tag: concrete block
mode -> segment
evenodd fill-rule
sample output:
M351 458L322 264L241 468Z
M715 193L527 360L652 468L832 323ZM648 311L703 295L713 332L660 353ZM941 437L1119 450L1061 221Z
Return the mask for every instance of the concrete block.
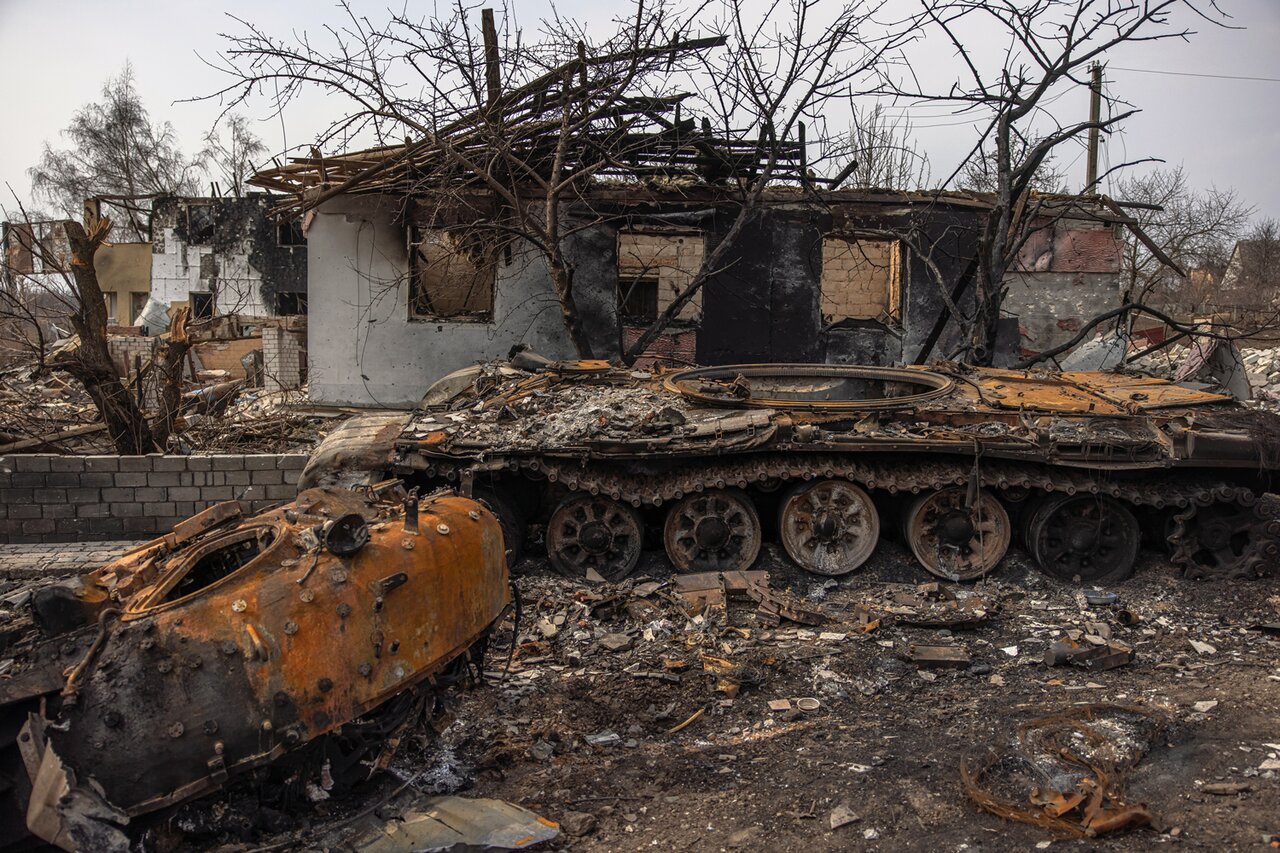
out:
M43 507L43 517L48 518L62 519L75 517L75 505L69 502L64 503L50 504Z
M20 504L9 504L9 519L13 520L22 519L33 519L43 517L43 512L41 506L27 502Z
M74 479L75 475L71 474L47 475L43 473L24 473L18 472L8 476L8 483L10 487L17 488L44 488L47 484L47 477L52 476L69 476Z
M187 470L187 461L188 457L178 456L160 456L154 458L153 464L151 470L155 472L178 472Z
M127 502L123 503L114 503L110 505L110 515L112 518L123 519L140 516L143 511L143 504L136 502Z
M33 499L36 504L48 504L65 503L67 500L67 489L38 489L33 492Z
M191 456L187 458L187 471L195 471L206 472L212 470L212 462L211 457L205 456Z
M251 472L244 472L250 475L254 484L259 485L265 485L280 484L284 483L284 475L289 472L282 471L278 469L273 469L269 470L255 470Z
M225 484L232 486L244 486L250 484L252 473L266 473L264 472L252 472L242 470L238 471L224 472Z
M50 458L50 470L56 472L82 472L87 470L86 463L87 457L56 456Z
M119 458L119 470L123 472L148 472L153 470L154 461L152 456L123 456Z
M214 471L235 471L244 470L245 462L245 457L237 455L212 456L212 465Z
M266 486L266 495L269 500L291 500L297 496L297 490L294 485L272 485Z
M80 485L83 487L111 487L115 485L115 473L107 472L96 472L94 473L85 473L80 475Z
M24 534L51 534L55 532L57 522L53 519L41 519L33 519L24 521L22 530Z
M148 476L148 486L158 488L162 488L166 489L172 487L182 485L181 480L182 474L176 471L171 472L153 473Z
M187 472L180 475L182 486L195 486L197 487L207 485L208 476L207 472Z
M43 476L45 479L45 485L52 487L61 487L65 488L82 486L82 475L74 472L56 472L37 476Z
M120 457L103 455L99 456L90 456L84 457L84 470L92 472L116 472L120 470Z
M232 487L224 486L207 486L200 489L200 495L202 500L209 502L216 502L230 500L235 497L235 491Z
M151 517L164 518L176 518L176 503L169 501L148 502L143 505L143 514Z
M152 533L156 531L157 523L156 519L143 516L136 516L123 519L122 530L127 533Z
M180 502L201 500L201 488L189 487L170 488L168 496L170 500Z
M294 470L300 471L304 468L309 457L302 454L287 454L277 457L276 467L281 469Z
M102 495L101 500L105 503L114 503L133 502L135 498L135 490L131 488L108 488L102 490Z
M145 472L122 472L116 476L114 485L120 487L136 487L149 485L149 474Z
M89 533L93 535L100 534L110 534L119 535L121 531L121 521L118 519L107 517L85 519Z
M49 472L51 468L51 458L46 455L16 455L0 459L0 468L4 467L6 463L12 464L14 470L21 472Z
M33 489L0 488L0 503L12 506L22 504L30 504L33 499Z
M285 483L295 487L300 479L302 472L300 468L296 470L286 470L281 472Z
M39 544L45 541L43 534L32 534L28 535L13 533L7 536L8 544Z
M246 486L238 487L237 498L243 501L265 500L267 485L250 485Z
M195 502L191 501L177 501L174 505L174 517L178 519L185 519L195 514L197 510ZM199 508L203 509L203 505Z
M87 532L87 520L83 519L70 518L68 519L57 519L55 525L55 532L60 535L75 536Z
M156 502L165 501L168 495L168 489L152 487L143 487L134 490L134 500L142 502Z
M77 506L76 511L77 518L88 519L103 518L109 516L109 504L103 503L96 503L94 504L86 504Z
M273 469L278 466L278 460L283 457L279 457L272 455L255 455L244 457L244 467L248 470L260 470Z
M95 488L74 488L67 490L68 502L72 504L98 503L101 499L101 493L99 489Z

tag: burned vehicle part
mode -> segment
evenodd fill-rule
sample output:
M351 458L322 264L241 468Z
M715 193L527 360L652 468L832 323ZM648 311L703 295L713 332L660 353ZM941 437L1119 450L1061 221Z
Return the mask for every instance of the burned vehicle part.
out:
M63 849L111 849L127 820L204 795L238 775L307 749L321 750L335 776L345 767L366 774L457 661L479 653L489 630L511 602L500 526L493 514L475 501L444 492L419 499L394 482L357 491L328 487L306 490L291 504L245 519L234 505L218 505L199 524L154 541L71 584L65 593L44 596L46 635L34 638L13 678L0 686L5 812L0 821L6 832L24 828ZM64 605L68 595L85 603L78 612Z
M1102 582L1131 573L1145 523L1154 541L1171 542L1174 560L1190 577L1248 577L1273 570L1280 545L1280 522L1260 511L1259 498L1276 487L1280 459L1280 416L1242 406L1229 397L1140 375L981 368L946 363L925 367L885 368L832 365L746 365L659 372L619 368L600 362L525 361L473 367L428 392L430 403L402 420L399 436L368 454L358 444L368 429L357 423L328 437L316 457L385 459L371 476L401 476L421 485L450 484L490 501L513 542L529 524L544 525L551 562L564 573L618 580L637 565L645 529L662 531L661 544L679 571L734 571L749 567L770 531L797 565L821 575L853 572L870 557L885 531L898 531L925 570L942 578L971 581L999 565L1016 532L1045 572L1070 582Z

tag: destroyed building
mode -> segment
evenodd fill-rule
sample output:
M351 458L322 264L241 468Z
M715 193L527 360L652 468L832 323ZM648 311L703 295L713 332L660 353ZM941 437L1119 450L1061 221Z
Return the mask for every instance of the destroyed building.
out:
M728 258L646 352L686 363L822 362L891 365L945 355L958 336L944 303L948 295L963 303L988 199L963 193L886 193L849 190L813 194L781 188L770 192L758 216L735 241ZM412 405L433 378L524 344L555 358L574 355L542 255L520 243L476 257L457 244L432 207L394 194L348 192L317 207L308 231L312 400L359 405ZM628 186L595 188L581 204L589 225L565 239L564 251L575 270L575 300L597 357L615 360L690 282L736 215L734 198L715 188L670 190ZM1089 317L1119 304L1119 224L1109 211L1064 200L1023 252L1005 307L1021 324L1008 351L1045 349L1069 339Z
M111 325L126 327L142 325L143 310L152 296L167 310L189 304L195 320L217 315L282 316L306 314L306 242L298 221L279 222L266 214L275 201L267 193L251 193L241 197L154 199L149 209L150 242L111 242L95 254L95 265ZM70 255L61 221L3 223L3 241L6 276L27 279L39 285L56 288L62 275L46 259L66 258ZM99 215L110 215L113 201L90 199L85 206Z
M194 319L217 315L236 314L260 316L307 314L307 262L306 241L299 222L279 222L265 215L274 201L266 193L251 193L242 197L159 199L151 211L151 289L158 300L168 307L189 303Z

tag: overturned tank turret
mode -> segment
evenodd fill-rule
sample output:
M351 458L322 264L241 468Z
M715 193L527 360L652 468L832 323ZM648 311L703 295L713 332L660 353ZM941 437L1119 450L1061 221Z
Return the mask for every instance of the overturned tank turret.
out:
M71 583L42 589L32 596L33 633L17 641L16 670L0 687L1 837L17 839L26 831L67 850L129 849L123 828L130 819L207 794L243 772L280 760L323 761L334 778L382 765L400 727L415 721L432 689L446 684L462 662L478 656L488 632L510 602L501 529L493 514L477 502L445 493L419 499L394 482L359 490L307 489L291 504L246 519L235 502L216 506L120 559Z
M628 370L600 362L543 363L522 353L513 362L478 366L441 379L411 417L358 419L332 434L316 452L303 479L320 482L400 475L422 484L456 484L492 506L506 529L509 549L517 553L529 524L543 525L550 560L565 573L617 580L634 570L649 529L680 571L736 570L751 565L766 537L775 537L795 563L816 574L837 575L854 571L870 557L883 535L901 535L925 570L942 577L967 581L996 569L1017 534L1044 572L1068 580L1100 583L1130 574L1143 538L1168 545L1172 558L1191 577L1244 577L1270 571L1276 564L1280 524L1259 509L1259 498L1276 487L1280 458L1280 418L1208 391L1133 374L1003 370L951 364L903 368L826 365L741 365L677 371Z

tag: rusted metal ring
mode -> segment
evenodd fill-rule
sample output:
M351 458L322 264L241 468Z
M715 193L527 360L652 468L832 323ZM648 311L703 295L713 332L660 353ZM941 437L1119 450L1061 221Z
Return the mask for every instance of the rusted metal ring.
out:
M809 411L846 411L891 409L907 407L945 395L953 390L956 380L943 374L923 369L847 365L776 364L749 364L706 367L677 372L663 380L665 389L701 405L742 408L761 408ZM908 383L927 389L916 393L855 399L807 399L792 397L774 397L754 394L747 388L745 397L730 393L727 386L724 394L715 393L706 387L706 383L722 382L733 383L738 379L842 380L865 380Z

